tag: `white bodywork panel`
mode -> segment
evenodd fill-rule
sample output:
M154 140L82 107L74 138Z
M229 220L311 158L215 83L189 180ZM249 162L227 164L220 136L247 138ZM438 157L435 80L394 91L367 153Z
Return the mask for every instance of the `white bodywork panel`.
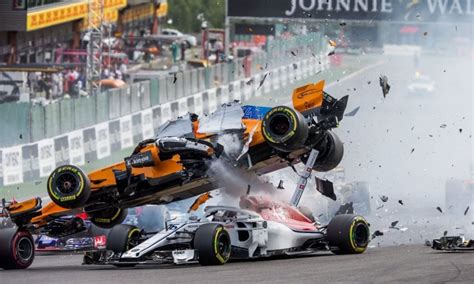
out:
M323 234L318 231L312 231L298 232L281 223L273 221L266 221L259 215L251 211L231 207L219 206L209 206L204 210L210 217L206 220L198 222L191 222L178 225L174 225L157 233L142 243L121 255L120 258L126 261L134 261L141 262L144 257L152 255L154 251L158 251L166 245L190 242L189 235L194 233L201 225L209 223L214 223L222 225L230 235L232 247L240 248L248 251L248 258L272 255L271 251L279 251L279 253L283 253L289 250L302 247L306 241L322 238ZM184 249L171 251L173 262L177 264L188 263L196 259L195 251L191 249ZM188 235L188 237L181 237L184 235ZM239 232L241 233L240 239Z

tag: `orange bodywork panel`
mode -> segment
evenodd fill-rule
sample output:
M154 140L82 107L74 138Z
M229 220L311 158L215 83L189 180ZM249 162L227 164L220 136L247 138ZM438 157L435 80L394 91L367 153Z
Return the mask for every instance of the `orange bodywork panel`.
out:
M242 119L242 121L245 125L246 129L244 133L244 139L247 140L249 136L253 133L252 140L250 144L250 146L259 145L257 144L265 143L265 140L262 134L261 127L261 122L263 121L256 119Z
M197 211L201 205L207 202L212 197L210 193L211 192L207 192L201 195L196 199L195 200L188 210L188 214L189 213L193 211Z
M14 215L26 213L33 210L38 206L38 202L37 198L33 198L22 202L19 202L11 204L8 208L8 210L10 213L10 214Z
M57 205L53 202L49 202L43 207L41 211L41 215L38 216L33 218L31 222L36 225L37 225L41 226L46 224L49 220L51 218L54 216L58 216L73 215L71 214L82 212L82 209L75 209L73 210L64 208Z
M48 220L48 217L52 217L56 215L61 215L61 216L73 214L74 211L82 211L80 210L72 210L60 207L53 202L49 202L47 205L42 208L38 216L32 218L31 222L36 225L40 226L46 224ZM8 206L8 210L11 216L18 215L22 215L36 212L40 207L41 202L39 198L33 198L20 202L14 203Z
M323 101L324 94L323 90L325 83L324 79L315 84L310 84L297 88L293 92L292 99L294 108L299 112L303 112L309 109L321 106Z
M155 162L155 166L151 167L136 168L132 168L132 176L144 175L147 178L157 178L169 175L183 170L183 166L179 163L180 161L179 155L174 155L170 160L161 161L158 154L158 149L155 144L151 144L144 147L140 152L145 152L150 151ZM114 170L125 171L126 167L125 162L121 162L95 171L90 172L88 176L91 182L91 189L94 191L106 187L113 186L116 184Z
M252 140L252 141L249 146L253 146L265 142L265 140L262 134L261 129L261 120L257 119L242 119L242 123L243 123L245 127L244 136L244 141L247 140L251 133L253 133ZM200 122L197 121L193 122L193 131L196 138L196 139L207 140L213 135L211 135L204 133L200 133L196 131L199 127L199 123Z
M158 147L154 144L149 144L139 151L142 152L151 152L155 165L150 167L136 168L132 168L132 176L144 175L145 177L150 179L163 177L183 170L183 166L179 163L180 161L179 155L175 155L170 160L161 161L158 154ZM97 191L107 187L112 187L116 185L114 170L125 171L126 167L125 162L121 162L95 171L90 172L88 176L91 182L91 191ZM75 209L73 210L64 208L57 205L53 202L46 204L41 211L41 215L32 219L32 223L39 226L44 225L50 218L48 217L71 215L82 212L82 208Z

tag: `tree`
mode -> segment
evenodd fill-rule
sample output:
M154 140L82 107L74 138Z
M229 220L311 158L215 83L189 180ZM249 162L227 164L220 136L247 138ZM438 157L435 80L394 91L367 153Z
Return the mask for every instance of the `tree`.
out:
M198 15L202 13L207 21L210 28L224 28L225 12L225 0L168 0L169 9L168 16L173 22L170 26L186 33L196 33L200 31L201 23L197 18Z

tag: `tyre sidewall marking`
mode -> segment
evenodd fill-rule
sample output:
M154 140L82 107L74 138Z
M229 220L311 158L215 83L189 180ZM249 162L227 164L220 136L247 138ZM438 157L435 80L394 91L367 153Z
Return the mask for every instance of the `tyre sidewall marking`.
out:
M109 224L118 218L118 217L122 211L122 209L118 209L115 214L115 215L110 218L103 218L97 217L93 218L95 222L99 223L108 224Z
M127 239L127 243L125 248L127 252L130 248L130 246L129 242L132 236L135 232L140 233L140 230L137 228L133 228L128 234Z
M85 186L84 182L84 178L82 174L78 168L70 166L63 166L58 168L54 171L50 177L48 185L48 190L55 199L61 202L64 202L76 200L81 194L83 191ZM58 196L56 189L55 191L56 186L53 187L53 180L55 180L56 176L64 171L68 171L74 175L74 176L79 178L79 189L77 193L72 195L68 195L61 197Z
M366 220L360 217L355 217L352 222L350 228L349 234L350 234L349 238L350 240L350 244L354 251L358 252L362 252L365 251L366 247L367 246L361 247L357 246L355 242L355 234L354 229L355 225L361 223L365 225L366 225Z
M289 108L285 107L278 107L271 110L271 111L266 114L264 119L262 122L262 128L264 137L270 142L275 144L282 143L286 142L289 139L295 134L297 126L297 121L295 113ZM281 138L281 142L276 142L272 137L267 131L266 127L266 123L275 112L281 112L289 116L292 120L292 122L293 126L291 131L286 135Z
M23 232L19 231L18 231L12 240L11 244L12 248L11 252L12 254L12 258L15 262L16 263L20 265L26 265L31 261L29 260L26 261L28 262L24 262L18 255L17 246L22 239L25 238L31 243L31 239L27 237L29 236ZM30 256L30 259L34 255L34 251L33 251ZM34 250L34 247L31 248Z
M220 262L221 263L223 264L227 261L225 261L223 256L221 256L218 250L218 238L221 233L223 230L223 228L222 227L218 227L215 232L214 235L214 252L216 257Z

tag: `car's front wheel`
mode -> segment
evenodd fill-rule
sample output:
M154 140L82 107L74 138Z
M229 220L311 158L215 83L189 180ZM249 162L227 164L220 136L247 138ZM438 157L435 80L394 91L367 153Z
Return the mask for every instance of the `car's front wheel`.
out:
M65 165L57 168L50 174L47 185L48 195L55 204L64 208L78 208L84 206L87 202L91 194L90 183L88 176L78 167L71 165Z
M219 224L209 223L200 226L196 232L193 243L194 247L197 251L200 265L221 265L227 263L230 258L231 252L231 240L229 235L222 225Z
M106 246L107 250L110 250L117 254L123 253L129 250L139 244L141 232L137 227L130 225L120 224L113 227L108 236ZM136 265L136 263L115 263L112 265L119 267L132 267Z

